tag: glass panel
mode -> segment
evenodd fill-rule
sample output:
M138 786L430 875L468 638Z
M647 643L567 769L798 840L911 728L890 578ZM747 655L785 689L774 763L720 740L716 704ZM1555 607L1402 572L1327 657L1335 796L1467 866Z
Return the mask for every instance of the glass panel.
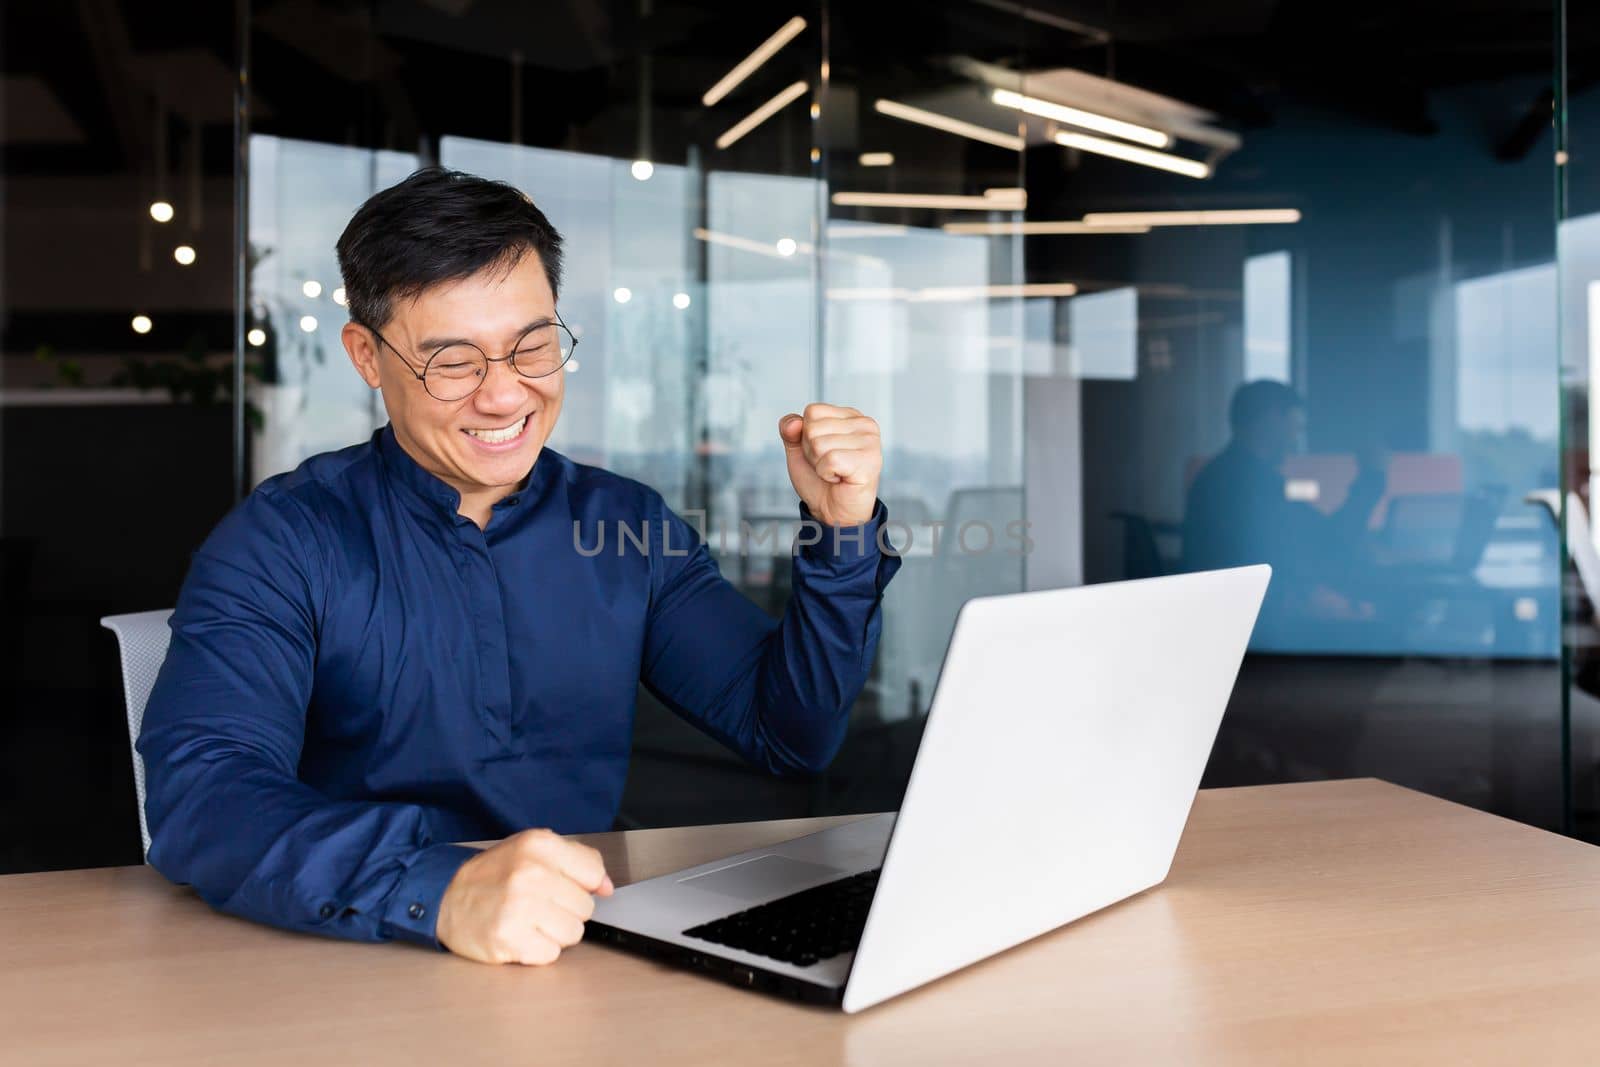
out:
M1567 554L1563 602L1568 758L1565 766L1570 800L1570 830L1591 841L1600 840L1600 628L1600 528L1594 520L1600 476L1594 464L1600 428L1592 409L1594 386L1600 378L1600 166L1594 153L1600 149L1600 109L1580 69L1581 57L1591 53L1600 30L1600 11L1585 3L1565 3L1563 51L1577 58L1564 65L1565 80L1558 81L1556 114L1559 220L1558 253L1563 442L1559 495L1553 480L1544 498L1553 512L1562 508Z
M344 369L294 334L310 306L304 293L353 204L416 159L504 178L530 193L569 238L563 314L582 339L555 448L649 482L684 512L704 513L724 573L767 611L783 610L794 505L774 431L778 416L814 398L856 405L879 419L887 449L884 492L908 559L887 600L881 654L836 767L821 783L767 782L642 698L625 822L683 822L895 806L956 608L974 594L1095 582L1267 559L1279 572L1210 772L1214 784L1373 773L1550 826L1559 823L1557 544L1554 525L1523 497L1557 485L1556 359L1558 320L1550 152L1537 118L1551 51L1495 43L1551 41L1551 19L1505 6L1439 40L1396 15L1374 16L1361 91L1305 64L1329 30L1313 16L1157 14L1089 3L1067 15L1006 4L811 6L714 16L684 4L601 4L593 21L536 5L508 13L399 2L330 8L344 54L365 56L358 80L319 67L320 38L271 9L255 15L258 171L277 144L276 245L319 231L305 252L260 260L252 304L289 359L260 389L251 470L260 475L382 417L352 378L310 401L281 390ZM708 105L701 96L793 14L806 24L753 74ZM298 151L332 170L296 192ZM1148 217L1149 212L1243 211L1265 215ZM518 49L507 42L553 39L563 50Z
M327 87L356 121L335 133L321 103L288 78L316 55L311 39L268 9L253 18L262 117L251 142L252 315L264 333L251 471L257 479L368 433L384 414L336 348L341 311L332 302L332 242L359 201L419 163L432 162L511 182L538 203L566 237L568 257L560 310L581 341L553 448L647 482L705 527L725 576L771 614L784 610L798 515L776 423L812 399L855 405L880 420L888 452L885 494L910 556L886 609L883 650L840 761L822 784L767 782L641 696L625 822L687 822L895 806L955 611L967 596L1023 588L1023 364L1054 360L1055 293L1023 298L1020 241L944 231L942 215L827 208L829 191L893 188L998 195L996 211L950 218L1011 218L1004 205L1020 196L1021 154L1001 147L969 157L966 140L880 114L873 101L984 92L972 73L885 74L920 67L935 39L902 40L874 18L819 7L717 20L685 4L608 5L606 19L577 34L556 11L527 9L504 17L406 3L350 4L333 16L348 52L372 57L372 80ZM918 16L936 40L977 44L982 61L1015 63L1017 16L993 10ZM800 30L755 70L708 105L700 98L759 44L784 25ZM559 32L570 49L514 51L503 42ZM900 163L874 170L858 158L872 148L899 153Z
M344 447L365 438L387 421L376 393L354 373L338 335L347 318L333 242L355 210L371 194L398 181L417 168L416 155L315 143L256 133L249 141L249 185L250 304L246 340L246 376L250 386L250 485L289 470L311 455Z
M847 810L880 810L898 805L956 613L971 596L1021 591L1025 580L1023 373L1030 341L1049 350L1057 308L1050 297L1025 298L1021 242L1004 235L960 232L959 223L1002 223L1019 217L1024 156L1015 147L989 142L1016 138L1004 118L989 119L988 142L960 133L973 110L986 108L984 73L1017 65L1019 19L1003 5L962 7L829 5L830 78L824 110L829 208L823 263L825 321L822 395L866 410L879 420L885 445L884 497L904 559L884 606L884 633L872 684L857 709L857 742L841 756L829 783Z
M707 367L699 386L702 417L696 448L706 465L709 509L719 526L737 527L742 520L757 532L769 526L791 527L797 515L777 426L780 416L799 409L818 392L815 283L818 183L810 177L724 172L708 175L705 233ZM772 543L787 554L792 532Z
M1279 573L1207 777L1215 785L1372 773L1535 823L1600 835L1600 692L1592 588L1600 590L1588 400L1600 349L1600 181L1593 158L1600 117L1582 76L1559 82L1550 57L1587 57L1600 8L1491 3L1442 22L1397 7L1362 16L1359 72L1318 58L1350 34L1347 13L1311 9L983 3L720 8L658 0L519 6L328 0L309 18L294 4L223 5L176 21L115 0L79 8L5 5L0 395L0 543L9 648L0 771L26 802L5 807L0 870L125 861L138 855L120 677L100 615L170 605L190 553L244 486L369 433L385 415L342 355L333 243L355 205L420 164L437 161L513 181L542 205L569 238L563 313L582 340L555 448L649 482L684 512L704 512L724 573L768 612L784 608L794 504L774 435L778 416L815 398L854 404L880 420L888 454L883 489L908 558L888 597L881 654L835 769L817 783L767 780L642 697L624 824L682 823L896 806L955 610L966 597L1269 559ZM789 40L736 86L723 76L784 25ZM249 44L248 142L235 141L241 32ZM1570 677L1562 731L1560 649Z
M422 163L440 162L516 182L563 227L571 254L562 312L582 341L555 447L644 481L708 524L724 573L765 610L782 611L795 504L773 432L780 415L815 398L859 406L883 424L886 495L907 560L886 601L883 648L835 770L819 782L768 782L643 698L624 822L692 822L896 806L955 609L966 597L1269 559L1278 579L1212 760L1210 785L1372 773L1533 822L1600 837L1600 693L1593 589L1600 591L1589 392L1600 357L1600 116L1587 84L1600 9L1494 3L1432 22L1398 8L1363 15L1360 75L1317 58L1350 27L1340 11L1095 2L1047 10L991 0L955 5L805 3L787 12L633 0L566 6L330 0L310 20L294 2L227 6L174 21L113 0L86 8L6 5L0 308L0 548L8 630L1 771L27 802L6 807L0 870L133 860L136 837L120 679L101 615L171 605L190 553L243 487L370 433L385 414L342 355L334 241L356 204ZM795 33L747 79L703 98L749 51L795 17ZM244 144L235 141L242 33L253 61Z
M1087 4L1074 8L1075 24L1033 28L1022 92L1141 125L1172 138L1154 157L1092 140L1029 127L1029 138L1069 145L1029 149L1027 219L1057 229L1026 238L1029 277L1077 283L1067 316L1068 373L1080 387L1082 421L1060 436L1081 435L1083 576L1093 582L1263 561L1274 565L1272 588L1210 766L1208 785L1372 774L1545 825L1561 825L1557 650L1559 553L1554 524L1524 497L1556 483L1557 284L1552 226L1553 145L1539 109L1549 107L1551 15L1503 4L1437 31L1380 11L1362 29L1361 79L1315 61L1338 20L1313 13L1183 13ZM1136 329L1119 328L1084 306L1124 292Z

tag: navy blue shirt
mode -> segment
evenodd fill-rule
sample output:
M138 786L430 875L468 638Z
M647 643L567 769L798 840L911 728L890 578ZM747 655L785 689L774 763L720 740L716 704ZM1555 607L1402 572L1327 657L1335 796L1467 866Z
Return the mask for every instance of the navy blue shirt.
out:
M849 708L867 678L880 630L880 596L899 561L878 551L883 506L865 527L828 531L794 558L793 596L781 620L770 619L723 579L697 532L644 485L543 449L524 488L499 501L484 529L457 513L459 494L417 465L386 427L365 444L318 456L260 486L222 521L195 556L172 618L172 644L147 706L138 747L146 763L150 863L221 910L287 928L366 940L402 938L436 945L435 922L442 891L471 851L448 842L496 838L538 825L563 833L609 830L624 789L637 685L759 767L776 774L820 771L843 742Z

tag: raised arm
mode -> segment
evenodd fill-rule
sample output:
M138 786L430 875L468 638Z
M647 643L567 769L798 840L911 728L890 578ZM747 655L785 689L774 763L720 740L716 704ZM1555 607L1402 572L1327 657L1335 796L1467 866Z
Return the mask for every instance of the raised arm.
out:
M881 629L881 596L901 561L880 551L878 536L887 514L874 497L881 460L875 423L853 410L812 404L803 416L786 416L780 428L808 527L794 560L792 596L780 621L771 620L721 576L708 550L688 524L661 505L666 537L652 539L652 592L642 674L646 685L673 710L772 773L817 773L829 765L844 738L849 709L868 678Z

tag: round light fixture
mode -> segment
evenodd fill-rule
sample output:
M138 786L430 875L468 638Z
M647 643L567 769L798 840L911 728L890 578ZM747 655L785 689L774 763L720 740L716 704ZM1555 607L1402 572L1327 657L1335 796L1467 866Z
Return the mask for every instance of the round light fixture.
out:
M153 327L153 323L150 317L141 314L133 317L131 321L131 326L134 331L139 334L148 334Z
M246 336L247 342L254 347L260 347L266 343L267 335L263 329L257 327L249 330Z
M642 182L648 180L652 177L654 169L652 163L647 160L640 159L635 161L631 164L630 171L633 177L637 180Z
M341 286L335 288L331 295L332 300L339 306L346 306L347 300L345 288Z
M794 255L798 248L797 242L793 238L787 237L782 237L776 243L776 249L779 255L787 257Z
M567 373L576 373L580 368L578 361L570 358L564 366Z
M186 266L191 265L195 262L197 256L196 251L192 246L186 245L179 245L173 251L173 257L178 264Z
M315 280L308 280L303 283L301 288L304 295L308 298L314 299L320 296L323 290L321 283Z
M691 298L689 294L685 292L678 292L673 295L672 300L674 307L680 310L687 309L691 304Z
M151 203L148 210L151 218L158 223L165 223L171 221L176 214L172 204L163 200L159 200Z
M633 295L631 289L624 287L619 287L613 290L613 297L614 301L620 304L626 304L631 300Z
M316 318L311 315L304 315L299 321L299 325L302 331L309 333L313 332L317 329L318 323Z

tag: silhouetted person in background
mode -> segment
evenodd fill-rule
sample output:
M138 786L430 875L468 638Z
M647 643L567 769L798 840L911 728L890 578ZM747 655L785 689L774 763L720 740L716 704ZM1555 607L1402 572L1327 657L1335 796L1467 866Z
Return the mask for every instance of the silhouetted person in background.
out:
M1290 386L1262 379L1239 386L1231 400L1229 414L1231 438L1226 448L1203 467L1187 494L1183 532L1183 568L1190 571L1265 563L1275 568L1263 621L1373 619L1376 587L1372 579L1366 538L1368 521L1386 486L1383 460L1366 456L1342 506L1329 516L1308 503L1288 499L1282 465L1290 454L1304 449L1305 415L1303 400Z

